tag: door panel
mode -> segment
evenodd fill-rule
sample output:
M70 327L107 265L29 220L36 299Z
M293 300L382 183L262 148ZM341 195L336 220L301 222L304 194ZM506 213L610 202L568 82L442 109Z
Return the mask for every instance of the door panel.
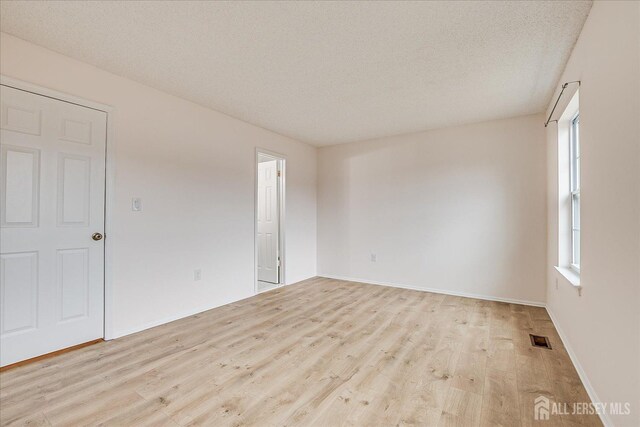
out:
M60 313L59 320L63 321L87 316L88 312L87 296L89 295L89 278L88 273L89 267L88 250L85 248L81 249L66 249L57 251L57 271L58 275L57 279L60 299Z
M0 134L1 149L0 246L1 254L0 289L0 362L2 366L64 348L103 337L104 240L93 241L91 235L95 232L104 233L104 205L106 126L106 113L1 85Z
M279 220L278 171L277 160L258 163L257 237L258 241L258 280L273 283L279 283Z
M90 200L89 196L90 192L90 168L91 158L84 156L77 156L65 153L59 153L58 171L57 212L57 221L59 226L87 226L89 218Z
M2 325L1 332L2 336L22 331L36 329L38 269L38 252L24 252L22 253L10 253L2 254L0 268L3 281L2 297Z

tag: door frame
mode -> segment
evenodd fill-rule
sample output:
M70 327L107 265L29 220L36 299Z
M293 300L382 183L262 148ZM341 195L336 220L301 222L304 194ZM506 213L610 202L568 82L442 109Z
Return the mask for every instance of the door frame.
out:
M105 211L104 222L104 276L103 339L109 340L114 338L113 327L113 270L114 224L113 215L115 204L115 132L114 119L115 107L99 103L10 77L0 74L0 85L11 87L20 90L103 112L107 115L105 159L105 200L104 207Z
M260 293L258 285L258 249L257 228L258 214L257 216L258 198L258 164L260 155L270 157L278 161L278 167L281 172L281 177L278 181L279 204L278 208L279 224L279 254L280 258L279 273L279 280L275 287L280 287L286 284L285 276L286 266L285 231L285 202L286 196L285 191L286 185L286 156L282 154L262 148L256 147L254 161L254 206L253 204L254 215L254 294Z

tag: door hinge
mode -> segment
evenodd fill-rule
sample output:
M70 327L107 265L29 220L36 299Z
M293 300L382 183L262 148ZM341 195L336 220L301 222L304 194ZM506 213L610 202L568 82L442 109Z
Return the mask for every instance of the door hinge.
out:
M277 177L281 177L281 172L279 169L277 172Z

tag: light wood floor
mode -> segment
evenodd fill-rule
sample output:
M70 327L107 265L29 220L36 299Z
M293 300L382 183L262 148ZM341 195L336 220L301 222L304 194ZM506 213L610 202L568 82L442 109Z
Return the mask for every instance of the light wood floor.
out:
M588 397L545 309L326 279L312 279L123 338L99 344L0 373L0 418L2 425L231 425L281 426L304 425L330 426L347 425L482 425L527 426L534 423L533 399L543 394L556 402L589 402ZM601 425L597 416L551 416L551 420L538 423L543 426ZM532 332L550 337L553 351L531 347L528 334Z

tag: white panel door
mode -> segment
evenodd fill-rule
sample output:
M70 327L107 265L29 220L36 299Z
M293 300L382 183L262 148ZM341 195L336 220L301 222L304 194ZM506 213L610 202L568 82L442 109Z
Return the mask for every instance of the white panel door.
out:
M103 337L104 283L104 240L93 240L93 233L104 233L104 213L106 113L8 87L0 86L0 146L1 150L0 183L0 366L5 365Z
M278 164L277 160L258 163L258 192L257 227L258 249L258 280L273 283L279 283L279 206L278 183Z

